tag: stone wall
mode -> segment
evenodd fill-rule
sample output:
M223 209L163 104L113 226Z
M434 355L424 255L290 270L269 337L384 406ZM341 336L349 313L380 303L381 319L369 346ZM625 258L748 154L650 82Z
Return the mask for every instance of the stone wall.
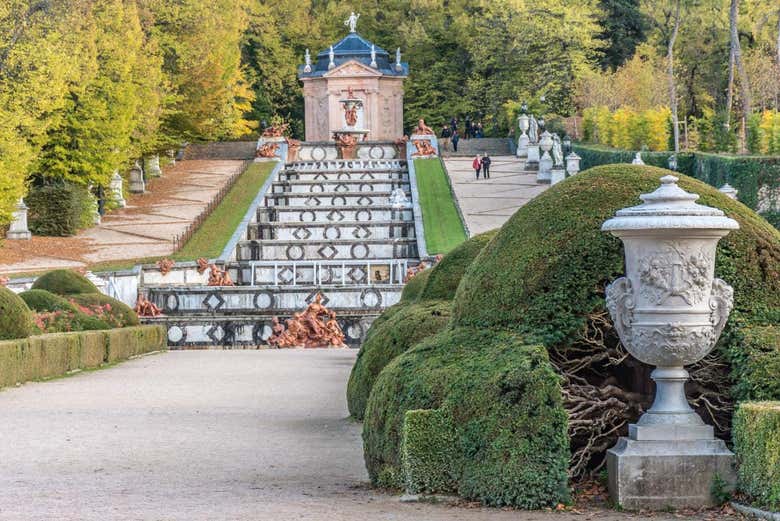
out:
M187 146L184 156L184 160L199 160L210 159L233 160L247 160L255 158L256 145L256 141L237 141L233 142L225 142L203 143L191 144Z

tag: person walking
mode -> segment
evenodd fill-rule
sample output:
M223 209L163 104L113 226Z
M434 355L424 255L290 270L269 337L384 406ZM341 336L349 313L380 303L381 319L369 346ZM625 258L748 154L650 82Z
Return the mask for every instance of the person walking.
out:
M476 155L474 159L472 165L472 167L475 171L477 181L478 180L479 180L481 168L482 168L482 164L479 155Z
M490 179L490 166L492 161L490 157L484 152L481 161L483 179Z
M466 116L464 126L464 136L467 140L471 138L472 132L472 124L470 116Z
M450 123L450 127L452 131L453 131L457 130L457 126L458 122L457 118L453 116L451 119Z
M458 143L460 138L459 134L457 130L455 130L452 134L451 141L452 147L454 152L457 152L458 148Z
M441 132L442 148L445 151L449 149L449 145L452 134L450 127L446 125L444 125Z

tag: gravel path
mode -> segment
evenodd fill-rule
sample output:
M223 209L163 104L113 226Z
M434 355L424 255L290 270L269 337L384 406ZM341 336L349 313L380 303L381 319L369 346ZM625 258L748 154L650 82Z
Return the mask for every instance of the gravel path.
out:
M347 418L345 399L346 380L356 354L354 350L198 351L173 352L141 358L107 369L43 383L34 383L0 392L0 520L152 520L156 521L193 520L357 520L496 521L502 520L646 519L613 512L598 511L576 514L506 511L399 502L397 497L368 490L362 457L360 426ZM651 519L676 519L662 514Z

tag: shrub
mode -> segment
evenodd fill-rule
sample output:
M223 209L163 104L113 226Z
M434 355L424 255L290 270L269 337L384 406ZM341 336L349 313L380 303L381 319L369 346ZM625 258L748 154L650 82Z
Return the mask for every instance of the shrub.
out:
M764 400L780 398L780 325L767 325L765 326L748 326L738 329L732 333L735 337L728 343L735 347L729 351L730 359L733 368L733 378L735 383L734 398L739 401L754 400Z
M72 303L76 304L79 310L88 314L93 314L106 321L114 327L136 326L140 324L137 314L128 306L120 301L101 293L91 293L89 294L79 294L70 296L69 299Z
M499 230L493 230L475 236L461 244L446 255L437 265L432 268L424 281L424 286L417 297L421 300L452 300L462 277L466 269L490 240L497 234Z
M624 359L605 307L604 286L624 273L623 250L620 240L600 231L601 224L622 208L640 203L639 194L653 191L668 171L647 166L613 165L593 169L557 184L519 209L467 269L453 303L453 325L483 330L514 330L547 347L550 357L565 379L568 401L566 405L578 427L572 427L573 470L576 475L586 470L589 463L600 464L605 452L588 448L611 446L630 420L634 422L651 399L651 389L645 386L651 369L630 357ZM731 333L744 326L776 323L780 318L780 233L752 211L701 182L682 176L679 185L684 189L702 195L699 202L722 209L742 227L720 240L716 260L716 275L734 286L734 309L725 334L714 354L690 369L694 383L690 395L694 405L707 422L715 425L721 436L728 435L734 399L729 390L731 379L729 360L735 360L734 374L741 374L737 355L743 348ZM594 405L575 409L577 404Z
M25 201L29 207L28 217L30 229L34 235L48 236L70 236L75 234L84 223L84 215L92 203L86 188L68 183L53 185L48 185L33 187L25 198Z
M424 287L431 270L427 269L412 277L406 284L402 292L401 298L401 302L413 302L418 299Z
M780 510L780 402L745 402L740 405L734 416L734 446L738 461L738 486L745 493L760 507L775 511Z
M569 458L566 411L562 408L559 380L548 360L543 347L526 344L520 335L499 331L458 329L444 331L422 342L398 357L383 370L370 395L363 428L364 450L369 475L375 485L401 487L406 482L401 463L401 438L406 412L418 409L438 409L453 419L454 432L445 435L454 437L454 455L450 472L459 495L491 505L538 508L568 501L567 470ZM425 481L427 487L442 485L450 489L449 479ZM418 458L428 458L422 452L426 448L417 446ZM431 447L438 447L443 440L431 440Z
M58 295L69 295L95 293L99 292L96 286L84 276L74 271L73 270L53 270L37 278L31 289L36 289L45 290Z
M0 340L25 338L29 336L33 333L33 314L24 301L17 295L7 288L0 286Z
M447 325L450 315L450 303L445 301L428 301L415 304L401 304L399 308L392 308L392 316L377 325L373 324L361 348L351 373L348 385L347 395L350 414L358 420L362 420L370 391L378 375L389 362L421 340L437 333Z
M19 295L27 304L30 309L36 312L34 320L39 333L52 333L74 331L111 329L111 325L96 316L90 316L82 312L65 298L43 290L29 290Z
M402 472L407 492L414 494L429 492L437 493L457 491L457 471L460 467L460 456L457 450L457 441L453 420L447 412L439 409L431 410L408 410L404 417L401 441L401 452Z

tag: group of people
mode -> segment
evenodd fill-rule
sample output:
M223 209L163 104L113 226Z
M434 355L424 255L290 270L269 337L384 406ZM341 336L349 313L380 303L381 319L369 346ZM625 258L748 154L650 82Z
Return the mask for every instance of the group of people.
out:
M475 171L477 181L480 177L480 173L482 173L484 179L490 179L490 166L492 161L490 157L485 153L483 153L482 156L476 155L472 163L472 166Z
M460 134L458 128L459 123L457 117L452 117L449 124L443 125L440 135L442 149L447 150L451 144L453 152L457 152L458 143L460 139ZM481 122L473 123L468 115L465 119L464 132L465 139L478 138L484 137L484 132Z

